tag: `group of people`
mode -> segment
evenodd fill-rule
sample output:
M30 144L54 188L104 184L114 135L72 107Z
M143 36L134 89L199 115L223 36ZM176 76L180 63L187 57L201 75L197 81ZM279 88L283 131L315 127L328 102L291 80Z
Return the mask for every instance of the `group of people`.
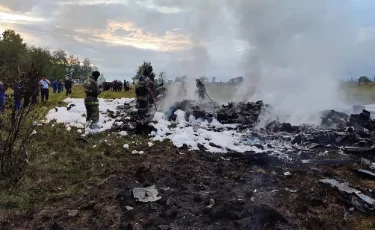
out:
M62 93L64 90L64 86L66 90L66 96L70 95L72 91L73 81L71 79L67 78L64 84L62 80L56 80L52 82L53 93Z
M124 87L125 92L130 91L130 82L125 80L124 80L123 84L121 81L115 80L112 83L112 87L111 85L112 91L117 92L121 92Z
M38 95L40 91L41 94L41 102L48 101L49 97L49 88L51 84L53 88L53 93L56 93L57 89L60 87L61 83L57 81L50 82L45 76L39 82L32 85L28 87L23 86L19 81L15 82L13 89L13 94L15 106L15 110L21 110L22 106L26 106L30 104L36 104L38 100ZM4 83L0 81L0 111L4 110L6 99L6 92L7 88ZM67 78L65 82L65 87L67 96L72 93L72 89L73 81ZM60 88L58 92L60 93L64 90ZM23 99L23 105L21 104Z
M123 83L121 81L115 80L112 82L112 91L117 92L121 92L123 87Z

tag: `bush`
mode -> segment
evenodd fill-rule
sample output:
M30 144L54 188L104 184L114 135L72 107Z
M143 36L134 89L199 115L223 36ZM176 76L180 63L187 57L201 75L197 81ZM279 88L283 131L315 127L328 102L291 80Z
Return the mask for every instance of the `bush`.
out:
M27 164L27 147L30 142L33 129L36 124L36 121L40 120L42 114L36 110L36 105L32 99L37 97L38 83L39 75L33 64L27 73L20 73L18 77L12 83L14 91L13 95L8 95L6 99L5 108L0 115L0 170L1 176L14 180L18 180ZM17 104L21 104L20 108Z

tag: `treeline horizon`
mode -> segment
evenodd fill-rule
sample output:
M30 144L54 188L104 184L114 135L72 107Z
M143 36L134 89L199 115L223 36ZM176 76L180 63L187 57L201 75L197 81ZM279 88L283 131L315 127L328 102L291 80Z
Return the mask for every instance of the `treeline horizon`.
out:
M72 55L68 55L67 51L60 49L54 51L50 49L27 44L20 35L13 30L5 30L0 37L0 80L6 84L13 84L21 73L27 73L30 69L32 65L35 67L38 73L39 77L47 77L50 81L59 80L65 80L67 77L77 83L81 83L89 77L93 71L99 71L98 67L92 64L88 58L80 59Z

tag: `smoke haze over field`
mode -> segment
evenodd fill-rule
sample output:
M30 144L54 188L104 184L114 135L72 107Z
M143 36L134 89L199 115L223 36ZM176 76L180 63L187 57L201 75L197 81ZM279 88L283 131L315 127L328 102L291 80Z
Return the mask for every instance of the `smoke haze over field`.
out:
M311 115L330 108L336 108L342 106L341 96L338 90L338 81L345 73L350 52L357 40L357 36L349 10L349 1L327 1L323 0L309 1L291 0L287 1L263 0L242 1L238 0L231 3L229 7L237 22L238 36L247 42L250 47L247 51L242 66L244 71L245 83L237 93L235 100L240 101L262 100L272 105L273 109L271 115L273 119L277 117L285 121L297 124L302 122L315 123L319 121L315 115L312 120ZM282 115L291 115L286 118Z
M262 100L272 105L272 111L264 119L275 119L296 124L303 123L316 123L320 121L318 113L326 109L345 107L338 89L340 79L348 70L348 65L353 59L353 51L357 48L358 32L355 27L355 22L350 13L350 1L343 1L335 0L329 1L319 0L307 3L306 1L292 0L285 2L274 0L237 0L233 1L206 1L203 7L200 2L191 1L191 6L197 10L200 19L204 14L204 20L195 25L198 29L192 32L196 45L187 56L191 58L190 62L182 63L183 68L189 77L187 89L190 93L195 89L190 78L202 75L210 60L215 57L208 57L206 49L202 40L208 36L217 23L229 25L227 32L231 31L237 39L245 42L244 55L238 66L242 71L245 78L245 84L238 90L234 99L236 101L249 101ZM215 9L207 11L201 9ZM212 27L208 26L209 22Z

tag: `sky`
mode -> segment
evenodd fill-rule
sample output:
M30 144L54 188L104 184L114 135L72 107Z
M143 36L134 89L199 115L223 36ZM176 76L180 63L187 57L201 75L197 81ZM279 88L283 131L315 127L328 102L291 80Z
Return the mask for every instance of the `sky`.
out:
M7 29L13 29L22 35L27 43L55 50L62 49L82 59L87 57L98 67L108 80L121 79L129 79L134 76L137 68L144 61L151 61L156 73L164 71L170 79L183 75L204 76L215 76L218 81L244 75L247 69L243 67L243 61L252 45L241 32L243 25L238 30L238 23L237 10L232 10L232 3L259 2L258 0L152 0L0 0L0 31ZM372 45L362 47L356 54L368 59L356 59L351 61L349 67L345 70L348 75L375 75L375 64L371 49L375 34L375 2L371 0L342 0L348 3L348 16L356 31L358 42L367 43ZM333 0L339 10L341 2ZM313 34L317 40L320 34ZM305 0L306 4L311 1Z

